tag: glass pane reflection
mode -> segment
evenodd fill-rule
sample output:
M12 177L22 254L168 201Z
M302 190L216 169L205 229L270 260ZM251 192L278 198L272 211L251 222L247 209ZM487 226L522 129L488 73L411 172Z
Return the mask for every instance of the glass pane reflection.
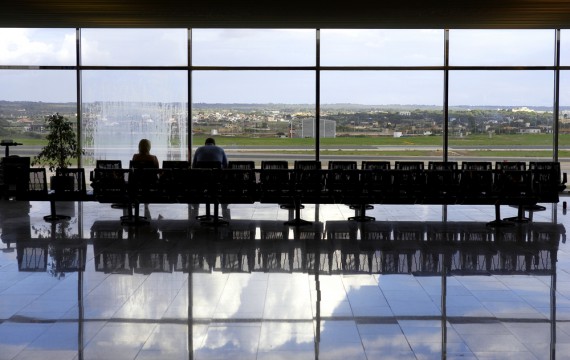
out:
M139 139L148 138L152 144L151 152L158 157L160 163L165 160L187 160L187 72L181 71L84 71L83 76L84 89L83 94L83 144L86 151L85 164L94 165L94 160L122 160L123 167L127 167L129 161L137 150Z

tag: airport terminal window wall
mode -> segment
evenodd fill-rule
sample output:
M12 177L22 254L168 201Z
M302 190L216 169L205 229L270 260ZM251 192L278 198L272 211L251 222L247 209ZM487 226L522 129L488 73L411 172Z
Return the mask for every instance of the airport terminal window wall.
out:
M11 151L31 157L41 148L43 116L59 111L81 127L81 142L86 152L81 165L91 167L96 159L121 159L125 165L143 136L153 142L153 151L162 160L187 159L192 150L208 136L214 136L234 160L286 159L353 160L387 159L468 160L512 161L567 158L566 146L570 145L570 78L570 31L563 30L467 30L211 29L0 29L0 135L27 144ZM559 34L560 60L556 54Z

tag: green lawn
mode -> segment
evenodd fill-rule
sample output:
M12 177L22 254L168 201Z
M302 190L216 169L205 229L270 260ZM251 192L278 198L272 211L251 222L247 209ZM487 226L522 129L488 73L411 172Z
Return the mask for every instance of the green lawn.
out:
M546 146L552 145L553 141L553 134L539 134L521 135L518 134L514 135L494 135L490 137L487 135L471 135L461 138L450 138L448 143L452 146L457 145L467 146L472 145L487 146L492 145L535 146L539 145ZM430 145L435 146L442 145L443 139L438 136L419 136L415 137L402 137L398 138L390 137L348 137L326 138L321 139L321 146L380 145L400 145L415 146ZM216 141L218 145L234 145L238 146L245 145L267 146L271 145L276 146L312 146L315 140L311 138L261 138L229 137L217 136ZM570 135L565 134L559 136L559 145L570 145ZM195 136L192 144L199 145L203 144L205 137L199 136Z
M550 146L553 142L553 138L552 134L539 134L521 135L518 134L514 135L494 135L490 137L487 135L471 135L461 138L449 138L449 145L466 146L472 145L487 146L493 145L532 146ZM370 145L374 146L379 145L426 146L442 146L442 137L435 136L399 137L401 138L387 137L364 137L348 137L326 138L321 139L321 146L333 146ZM315 140L311 138L288 138L266 137L261 138L243 137L232 137L216 136L215 138L218 145L225 146L229 145L244 146L313 146ZM28 145L43 145L47 142L41 139L19 138L13 140ZM559 145L570 145L570 134L565 134L559 136ZM195 136L193 139L193 145L203 145L206 136Z

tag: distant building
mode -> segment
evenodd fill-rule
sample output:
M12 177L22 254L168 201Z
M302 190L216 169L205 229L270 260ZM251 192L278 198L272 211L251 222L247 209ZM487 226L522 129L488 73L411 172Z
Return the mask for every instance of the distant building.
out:
M336 121L330 120L320 119L320 128L321 138L336 138ZM316 132L314 119L304 119L302 122L301 135L297 131L297 136L305 138L314 138Z

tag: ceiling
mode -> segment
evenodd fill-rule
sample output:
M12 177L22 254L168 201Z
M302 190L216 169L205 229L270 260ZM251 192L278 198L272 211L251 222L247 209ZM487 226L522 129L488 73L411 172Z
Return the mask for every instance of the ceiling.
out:
M296 0L283 1L269 0L198 0L5 0L0 11L0 27L133 27L152 27L184 28L188 27L283 28L475 28L508 28L512 29L529 28L570 28L570 0L378 0L374 1L354 0L339 2L330 0L326 1Z

